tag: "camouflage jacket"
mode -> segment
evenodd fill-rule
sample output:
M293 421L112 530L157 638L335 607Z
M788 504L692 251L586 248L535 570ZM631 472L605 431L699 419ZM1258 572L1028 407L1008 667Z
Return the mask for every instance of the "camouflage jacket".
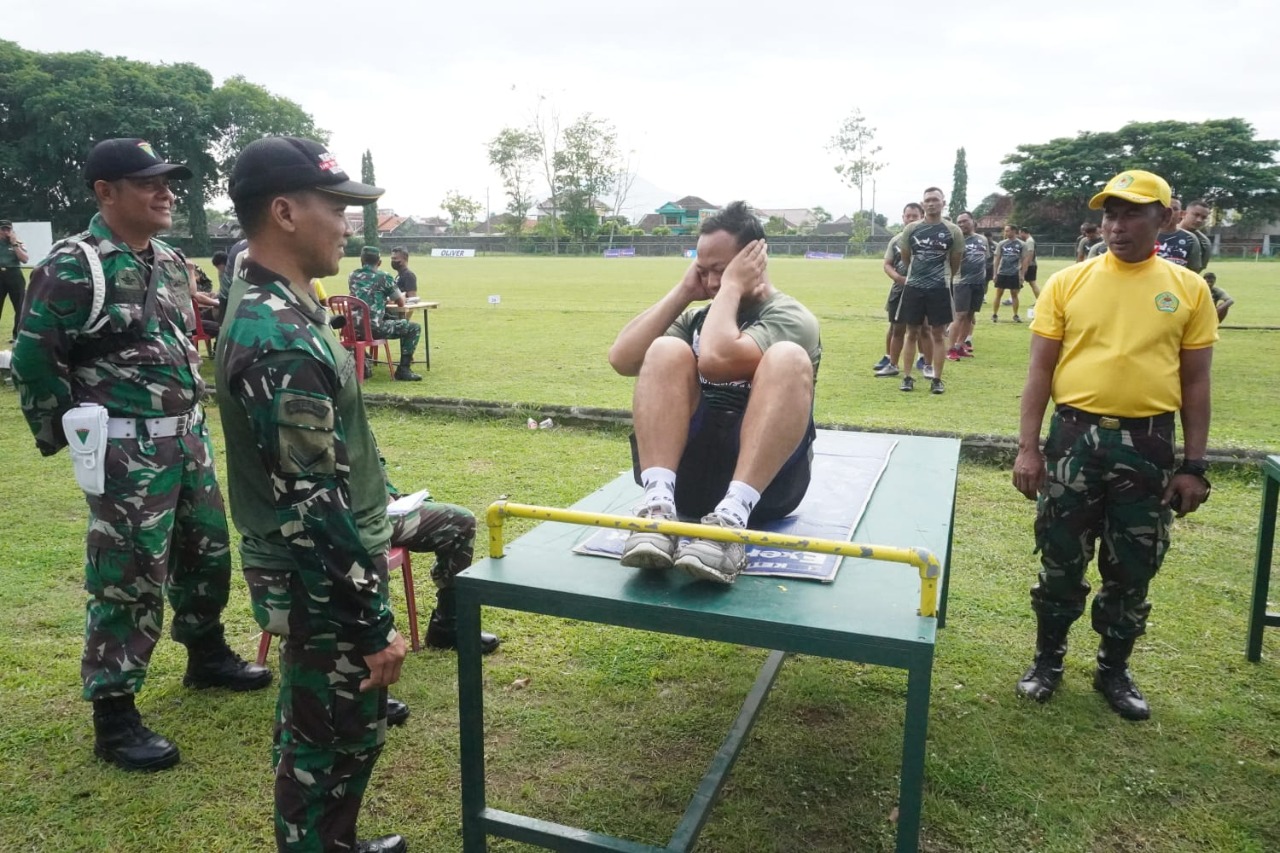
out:
M217 401L225 437L229 495L233 521L242 535L242 565L255 568L323 572L333 580L333 598L327 605L334 620L366 655L387 647L395 632L387 595L387 555L392 530L386 514L387 488L376 442L368 424L352 358L330 330L324 309L311 296L249 259L232 285L227 315L219 337L216 360Z
M350 295L363 300L370 308L370 322L376 329L386 318L386 306L389 301L395 301L400 295L393 278L389 274L367 265L350 274L348 283Z
M12 365L22 408L41 452L50 456L66 444L61 425L62 414L79 403L97 403L107 408L112 417L157 417L178 415L190 410L203 395L205 386L199 374L200 355L187 335L195 326L185 260L179 252L153 238L147 259L114 235L99 213L79 237L98 250L106 282L104 309L91 331L82 331L91 314L94 290L90 272L82 251L68 242L59 243L33 271L27 296L28 311L13 351Z

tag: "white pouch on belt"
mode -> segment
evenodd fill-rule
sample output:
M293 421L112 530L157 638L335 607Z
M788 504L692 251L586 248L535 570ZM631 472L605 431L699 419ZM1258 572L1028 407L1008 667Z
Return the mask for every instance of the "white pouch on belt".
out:
M87 495L102 495L105 487L105 461L108 433L108 413L105 407L95 404L82 404L65 413L62 419L63 427L78 484Z

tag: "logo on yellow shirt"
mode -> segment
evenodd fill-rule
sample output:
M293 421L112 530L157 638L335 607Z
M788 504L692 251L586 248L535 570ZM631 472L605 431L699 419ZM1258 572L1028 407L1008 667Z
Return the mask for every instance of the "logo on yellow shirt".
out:
M1155 297L1155 304L1158 311L1169 313L1176 312L1180 304L1178 298L1170 292L1166 291L1159 294Z

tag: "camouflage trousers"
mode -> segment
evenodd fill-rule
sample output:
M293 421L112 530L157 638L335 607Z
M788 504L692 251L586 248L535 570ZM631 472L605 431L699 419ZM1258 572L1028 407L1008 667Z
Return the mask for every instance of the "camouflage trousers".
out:
M408 364L416 351L421 334L421 325L405 319L385 319L373 327L374 338L393 339L400 339L401 351L401 362Z
M1083 575L1097 550L1101 586L1092 602L1092 625L1097 633L1124 640L1142 635L1151 606L1147 598L1148 589L1168 550L1172 510L1160 504L1174 464L1173 424L1141 431L1109 429L1054 413L1045 449L1049 477L1038 499L1035 534L1042 567L1030 598L1037 614L1059 624L1070 624L1082 615L1090 587Z
M411 552L433 552L436 558L431 575L437 589L450 588L456 575L472 564L476 518L467 508L451 504L427 502L413 512L390 518L392 525L391 545L405 548Z
M83 696L88 700L136 693L142 688L149 660L163 625L163 598L166 594L173 611L171 634L175 640L188 645L215 630L228 599L231 564L228 529L223 500L216 479L207 429L203 423L185 436L155 439L110 439L106 455L104 495L86 496L90 513L85 573L87 593L85 645L82 660Z
M328 604L333 594L333 581L321 572L245 569L255 619L264 630L280 636L280 681L273 740L275 831L278 850L315 853L356 848L356 826L362 799L385 740L387 689L360 692L359 684L370 672L352 639L332 620ZM383 574L379 588L386 591L386 561L377 562Z

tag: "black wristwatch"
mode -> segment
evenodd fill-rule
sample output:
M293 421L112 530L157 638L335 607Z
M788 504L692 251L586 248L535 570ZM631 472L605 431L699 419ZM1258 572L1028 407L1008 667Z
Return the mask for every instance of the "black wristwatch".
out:
M1206 477L1208 466L1204 459L1184 459L1180 466L1176 469L1175 474L1190 474L1201 478L1208 482Z

